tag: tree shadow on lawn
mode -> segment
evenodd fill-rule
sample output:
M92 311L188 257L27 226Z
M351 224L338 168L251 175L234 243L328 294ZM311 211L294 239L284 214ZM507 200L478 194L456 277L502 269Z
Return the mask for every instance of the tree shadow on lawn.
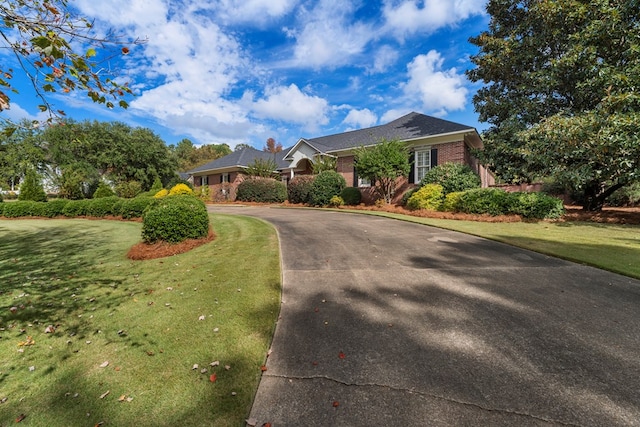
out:
M65 325L72 328L67 332L74 334L83 332L83 322L77 320L77 315L103 309L115 308L125 297L124 292L118 289L122 283L121 279L106 278L104 274L94 270L100 259L100 254L106 254L109 250L95 251L109 242L110 236L103 236L100 230L83 229L82 238L78 238L78 234L68 227L43 227L35 230L3 231L0 252L0 298L2 304L0 315L0 324L6 328L19 330L31 325L42 332L47 325ZM83 256L89 249L92 257Z

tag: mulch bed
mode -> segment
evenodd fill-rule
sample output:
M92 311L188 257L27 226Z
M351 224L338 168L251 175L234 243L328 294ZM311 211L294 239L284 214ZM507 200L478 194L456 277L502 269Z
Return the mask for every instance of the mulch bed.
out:
M188 239L180 243L172 244L165 242L158 242L151 244L141 242L132 247L127 254L127 258L134 260L145 260L161 258L179 254L187 252L197 247L215 240L216 236L211 228L207 237L199 239Z

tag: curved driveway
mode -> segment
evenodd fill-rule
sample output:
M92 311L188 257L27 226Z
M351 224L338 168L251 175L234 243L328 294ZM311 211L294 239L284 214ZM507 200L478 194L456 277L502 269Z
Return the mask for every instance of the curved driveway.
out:
M280 238L283 268L283 304L270 355L250 417L260 426L268 421L274 426L323 426L574 425L589 426L640 425L640 282L635 280L479 238L435 228L378 217L323 211L270 208L211 207L210 211L256 216L276 225Z

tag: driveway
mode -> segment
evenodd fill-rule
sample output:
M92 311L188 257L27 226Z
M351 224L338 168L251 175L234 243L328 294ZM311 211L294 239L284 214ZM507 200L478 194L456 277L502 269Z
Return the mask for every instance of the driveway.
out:
M270 356L250 416L260 426L267 422L275 426L326 426L572 425L589 426L640 425L640 281L463 234L379 217L325 211L251 207L213 207L210 211L255 216L272 223L279 231L283 268L283 301Z

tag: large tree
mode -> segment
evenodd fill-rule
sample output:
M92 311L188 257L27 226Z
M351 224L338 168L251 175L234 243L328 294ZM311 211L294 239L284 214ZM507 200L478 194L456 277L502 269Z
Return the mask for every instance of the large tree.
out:
M177 146L169 145L170 149L176 157L178 164L178 170L183 171L187 171L229 154L232 152L229 146L225 143L217 144L209 144L196 147L191 140L185 138L178 142Z
M640 41L640 2L633 0L489 0L487 10L491 18L488 30L471 39L480 52L470 59L477 66L467 73L472 81L486 83L473 98L481 121L491 124L484 135L485 147L480 157L503 179L510 182L526 182L547 175L584 194L584 209L600 210L606 198L618 188L640 179Z
M111 108L117 105L127 108L126 95L132 93L127 85L118 81L115 76L105 72L101 63L116 55L128 54L130 45L140 40L128 40L109 31L94 31L92 18L79 16L67 0L9 0L0 2L0 48L13 53L15 61L4 61L0 66L0 111L10 108L11 102L10 94L16 91L11 82L16 71L26 74L41 102L40 110L63 114L63 112L53 110L47 94L54 92L66 93L77 90L85 92L90 99ZM8 125L4 130L10 133L16 127Z

